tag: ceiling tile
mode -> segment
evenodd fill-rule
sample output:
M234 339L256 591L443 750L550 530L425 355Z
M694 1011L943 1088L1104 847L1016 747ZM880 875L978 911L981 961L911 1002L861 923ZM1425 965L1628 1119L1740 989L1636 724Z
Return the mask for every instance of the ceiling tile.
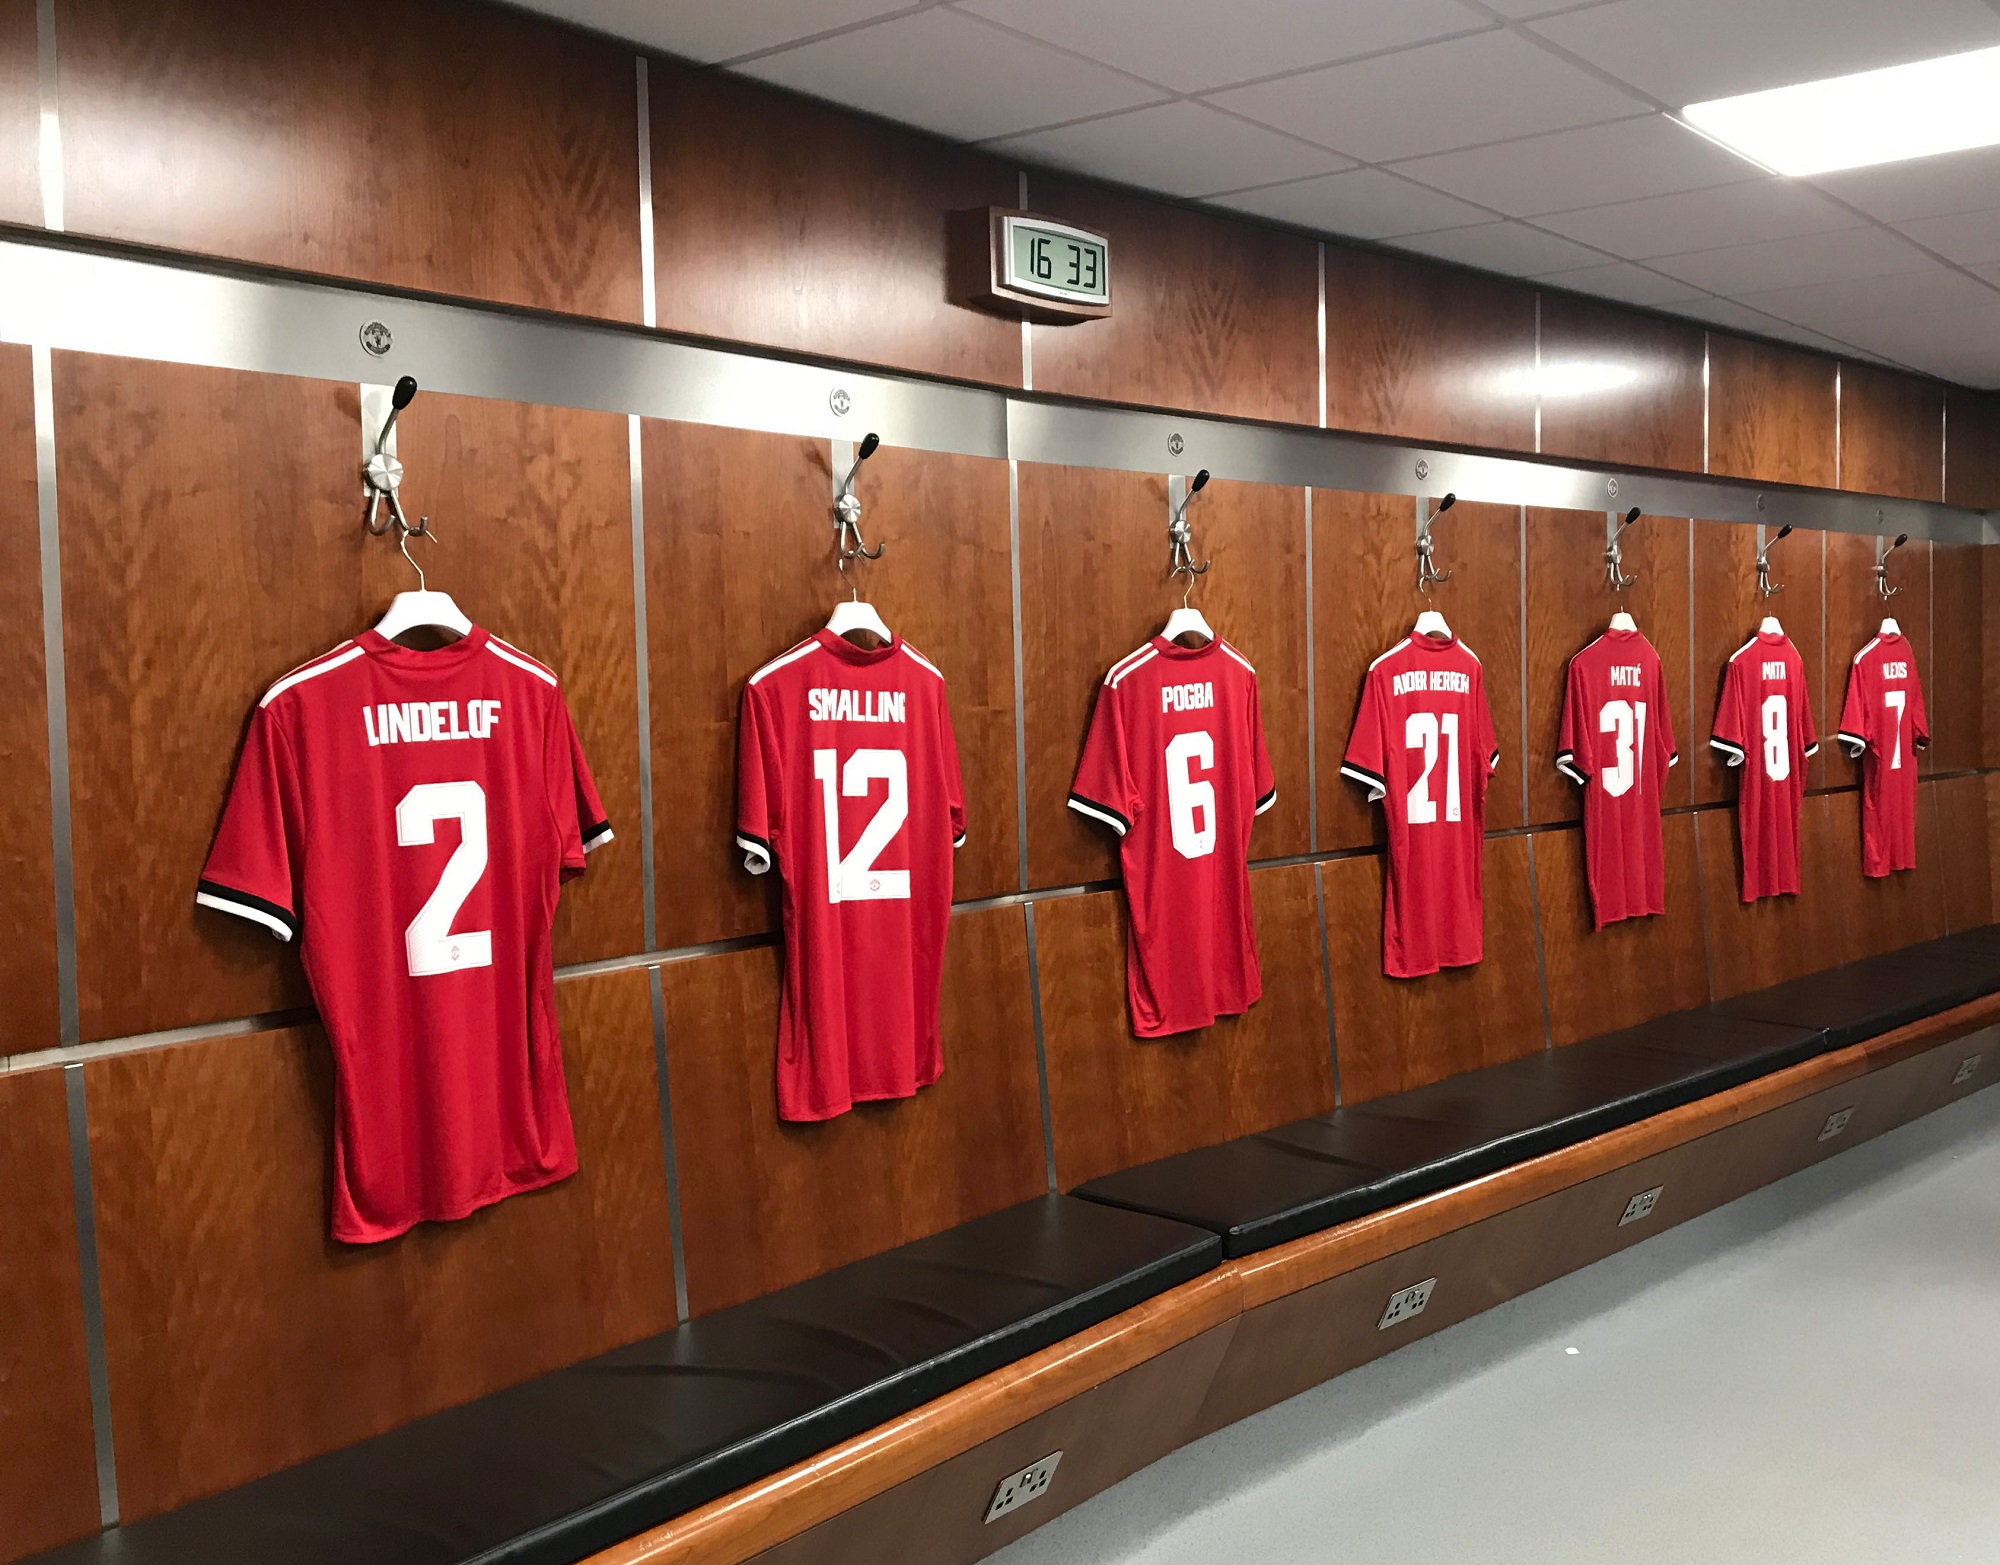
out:
M1977 378L1981 384L1991 384L2000 368L2000 302L1995 307L1977 312L1958 309L1885 316L1859 323L1842 334L1860 347L1953 379Z
M1397 247L1470 266L1518 276L1534 276L1600 262L1605 258L1565 239L1542 233L1521 223L1501 222L1446 230L1398 239Z
M1651 115L1398 163L1396 171L1423 183L1519 218L1736 182L1758 177L1750 165L1663 115Z
M1655 268L1719 294L1738 295L1752 291L1914 271L1927 264L1927 258L1909 242L1885 230L1869 226L1795 239L1729 247L1652 260Z
M1367 239L1381 239L1489 221L1493 214L1382 171L1366 168L1218 196L1214 204L1332 234Z
M1708 298L1673 305L1673 313L1729 328L1776 336L1781 330L1796 330L1792 324L1730 299Z
M1954 262L1969 265L2000 261L2000 208L1986 211L1910 221L1897 226L1910 238Z
M2000 147L1974 149L1816 177L1812 184L1874 217L1893 222L1990 209L2000 206Z
M1224 7L1209 0L955 0L959 8L1181 91L1192 92L1490 27L1491 20L1456 0L1317 0L1309 5L1290 0L1234 0Z
M657 0L532 0L530 9L576 23L660 51L704 63L726 60L910 8L893 0L733 0L727 5L660 5Z
M1738 294L1739 301L1806 326L1824 330L1839 330L1853 323L1878 317L1952 308L1979 310L2000 307L2000 293L1983 281L1947 267L1931 264L1913 272Z
M1526 20L1557 12L1580 9L1593 5L1611 3L1611 0L1485 0L1491 9L1513 20Z
M1833 201L1794 180L1759 178L1748 183L1624 202L1544 216L1539 225L1633 260L1856 227L1860 220Z
M1306 73L1214 96L1220 105L1366 161L1380 162L1635 115L1645 109L1637 100L1503 30L1421 46L1400 53Z
M1674 108L1715 98L1935 57L2000 43L2000 14L1975 0L1718 0L1618 0L1614 3L1530 23L1536 32Z
M1628 262L1606 264L1548 274L1538 279L1552 286L1646 307L1664 307L1703 297L1703 290Z
M1176 196L1200 196L1268 179L1324 173L1352 166L1347 159L1191 101L1179 101L992 143L990 150L1027 161L1080 171Z
M750 76L963 140L977 140L1138 106L1161 96L1156 90L1118 73L940 8L888 20L756 60L741 68Z

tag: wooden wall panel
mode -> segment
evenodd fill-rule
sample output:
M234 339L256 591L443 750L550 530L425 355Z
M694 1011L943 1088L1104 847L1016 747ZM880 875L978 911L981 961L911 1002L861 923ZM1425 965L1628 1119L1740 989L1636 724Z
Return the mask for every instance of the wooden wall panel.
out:
M1852 889L1836 871L1834 855L1841 851L1829 805L1846 796L1812 795L1804 801L1801 823L1802 894L1764 898L1753 904L1742 903L1737 820L1734 808L1700 811L1696 816L1713 997L1725 999L1823 969L1842 958L1849 941L1841 919L1854 910L1839 894Z
M1535 293L1523 284L1409 259L1329 243L1326 247L1326 345L1328 427L1430 441L1528 451L1534 448Z
M2000 911L2000 852L1994 852L1992 846L2000 837L2000 773L1989 772L1983 776L1986 827L1989 850L1992 901L1996 911Z
M1383 860L1359 856L1323 865L1327 926L1342 1102L1360 1102L1536 1052L1547 1044L1535 926L1530 845L1526 836L1488 838L1484 854L1484 959L1480 964L1413 980L1393 980L1382 973Z
M656 59L650 65L658 318L661 328L1012 386L1021 384L1020 324L954 304L947 288L947 213L959 208L1016 205L1017 176L1010 167L974 152L746 80Z
M1488 702L1502 755L1488 792L1486 822L1489 830L1523 824L1523 725L1521 674L1521 511L1516 507L1460 502L1436 524L1437 564L1454 576L1425 596L1416 589L1415 531L1418 500L1335 491L1314 491L1317 742L1320 850L1365 846L1381 841L1380 811L1338 773L1371 661L1409 635L1418 613L1435 607L1483 663Z
M1945 485L1945 396L1943 384L1868 364L1849 362L1841 365L1840 440L1840 487L1846 490L1942 502Z
M1975 775L1941 779L1928 785L1928 804L1933 813L1932 837L1939 845L1938 867L1947 928L1953 932L1993 923L1992 849L1985 809L1985 779Z
M1940 865L1934 783L1920 783L1917 819L1917 867L1876 879L1864 876L1861 863L1861 801L1858 791L1827 794L1824 801L1830 816L1830 856L1825 879L1836 905L1840 960L1851 961L1943 935L1946 931L1945 877Z
M0 1381L0 1502L0 1559L12 1560L98 1530L96 1471L72 1193L64 1079L60 1069L0 1075L0 1207Z
M1980 669L1981 720L1980 766L2000 766L2000 548L1982 547L1979 553L1981 583L1980 600L1978 665ZM1947 594L1945 599L1947 624L1952 623Z
M1833 487L1836 481L1837 429L1834 363L1811 353L1711 332L1707 335L1710 371L1709 410L1709 472L1758 481Z
M83 1037L107 1037L304 1004L307 995L296 957L247 924L194 909L191 894L223 803L248 714L269 682L364 627L415 577L389 542L363 533L353 479L358 417L355 388L317 381L59 354L56 383ZM637 828L637 740L629 506L623 421L614 416L427 395L413 405L398 428L409 502L438 523L434 542L414 542L435 586L451 591L469 615L555 666L613 819ZM565 894L556 925L558 962L636 951L642 940L637 852L614 843Z
M1121 892L1044 901L1037 909L1037 934L1051 1113L1059 1187L1066 1189L1103 1174L1328 1111L1335 1105L1313 866L1295 865L1252 872L1251 883L1264 994L1248 1012L1195 1031L1157 1039L1136 1039L1130 1030L1125 953L1127 917Z
M1877 635L1884 617L1893 616L1913 649L1919 677L1928 697L1933 690L1931 543L1915 538L1894 553L1889 562L1890 585L1902 590L1885 602L1875 590L1875 537L1829 531L1824 536L1826 597L1824 671L1816 690L1816 721L1822 738L1820 774L1829 786L1858 786L1862 768L1835 742L1853 657ZM1917 759L1926 771L1932 767L1927 755ZM1788 547L1800 534L1779 547Z
M1167 582L1167 486L1163 477L1021 463L1019 481L1030 884L1039 886L1105 880L1118 874L1116 838L1067 808L1066 801L1098 688L1110 667L1158 632L1182 595ZM1305 654L1307 601L1303 491L1216 480L1204 489L1190 510L1196 555L1213 559L1213 570L1195 585L1193 603L1258 670L1260 701L1280 798L1255 827L1250 852L1257 859L1307 850Z
M0 773L8 782L0 797L0 925L9 935L0 945L0 992L8 998L0 1013L0 1056L58 1044L54 908L37 488L30 355L28 348L0 345Z
M77 232L415 288L629 321L640 319L635 72L630 53L606 40L517 12L456 0L420 0L398 12L394 47L371 49L354 13L337 7L275 8L247 0L167 0L137 12L112 0L58 0L67 225Z
M1695 710L1690 681L1690 523L1682 519L1643 517L1623 533L1624 575L1637 579L1622 595L1606 585L1604 560L1605 514L1530 508L1527 521L1528 818L1536 823L1581 819L1583 791L1554 768L1568 668L1573 656L1604 632L1613 611L1628 611L1659 653L1682 764L1670 772L1661 798L1665 808L1690 803L1694 770L1690 730Z
M1662 832L1666 877L1666 912L1657 916L1624 920L1597 931L1593 926L1582 830L1538 831L1532 839L1541 947L1545 964L1551 1042L1557 1047L1708 1002L1709 995L1700 867L1693 814L1683 813L1664 817Z
M1923 757L1925 771L1953 771L1981 766L1986 747L1986 691L1981 688L1986 654L1981 598L1983 551L1980 545L1938 543L1930 545L1931 642L1919 650L1933 744ZM1900 555L1916 545L1906 545L1890 563L1892 585L1915 587L1900 567ZM1908 590L1889 604L1889 612L1901 615L1900 607L1913 592ZM1905 634L1915 635L1905 620Z
M769 948L672 963L662 968L690 1309L698 1316L1038 1195L1046 1188L1024 918L1018 906L955 914L948 935L941 1019L945 1068L938 1081L909 1100L866 1104L828 1121L806 1124L779 1121L773 1087L781 958Z
M39 127L36 5L33 0L0 0L0 221L40 226L42 217L38 172Z
M569 1181L376 1246L341 1247L327 1237L331 1062L317 1028L289 1029L104 1059L86 1066L109 1369L122 1511L128 1521L160 1511L674 1325L673 1287L647 976L634 969L558 984L558 1011L582 1169Z
M1946 498L1949 503L1983 510L2000 508L2000 395L1954 387L1946 389Z
M1771 579L1782 591L1767 599L1756 593L1756 527L1696 520L1693 524L1693 705L1681 740L1697 803L1734 802L1738 782L1709 744L1727 661L1757 629L1766 615L1777 617L1804 660L1816 723L1824 709L1826 680L1822 632L1825 534L1802 529L1770 545ZM1831 735L1821 730L1821 750L1808 764L1808 787L1824 786Z
M1317 255L1315 244L1297 235L1038 172L1028 181L1031 208L1107 236L1116 262L1114 312L1106 318L1058 327L1033 327L1033 383L1036 391L1312 426L1318 422Z
M777 877L751 878L733 845L738 717L743 684L759 667L820 628L845 590L834 561L828 443L704 426L649 421L644 425L650 678L652 689L659 944L662 948L771 930L778 926ZM967 799L968 841L954 859L954 894L962 900L1017 889L1018 858L1007 470L1003 462L882 447L862 470L863 534L884 555L853 567L853 579L890 625L945 673Z
M1699 325L1644 315L1571 294L1544 292L1540 295L1541 451L1546 455L1614 464L1692 472L1701 471L1703 415L1702 365L1704 332Z

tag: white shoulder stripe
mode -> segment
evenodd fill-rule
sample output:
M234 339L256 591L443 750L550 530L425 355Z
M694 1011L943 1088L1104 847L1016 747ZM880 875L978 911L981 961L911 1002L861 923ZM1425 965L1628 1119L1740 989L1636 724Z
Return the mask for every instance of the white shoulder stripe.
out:
M1254 675L1256 671L1253 665L1226 641L1219 640L1219 644L1223 652L1237 662Z
M1732 663L1745 652L1758 643L1758 636L1754 634L1731 655L1728 661Z
M1878 635L1862 647L1855 655L1851 662L1857 664L1880 644L1881 637Z
M551 683L559 683L553 668L528 654L518 647L488 632L488 645L496 645L499 649L516 657L547 675Z
M1105 681L1106 685L1115 689L1123 680L1157 655L1157 649L1150 646L1144 650L1144 655L1126 662L1113 672Z
M265 707L284 692L319 675L341 666L364 653L364 648L350 641L326 655L287 674L272 685L259 702L260 707Z
M811 637L764 665L751 676L748 683L754 685L768 675L792 662L804 657L821 647L817 637Z
M1389 649L1372 660L1367 669L1372 672L1374 668L1403 649L1409 644L1407 639Z
M1107 671L1103 683L1110 684L1130 665L1156 650L1149 642L1119 660Z
M941 680L944 678L942 671L907 643L903 642L901 646L904 653Z
M1458 642L1459 647L1477 663L1483 667L1483 662L1473 650L1461 638Z
M554 674L534 661L522 655L517 655L507 650L494 638L488 638L487 649L499 658L531 674L552 686L558 686L559 682Z

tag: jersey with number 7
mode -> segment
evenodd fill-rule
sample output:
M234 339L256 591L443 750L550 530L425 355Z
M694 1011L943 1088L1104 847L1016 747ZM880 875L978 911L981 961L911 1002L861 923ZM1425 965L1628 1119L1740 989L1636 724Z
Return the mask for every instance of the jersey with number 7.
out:
M1851 665L1838 738L1843 749L1862 762L1863 873L1873 878L1916 867L1918 752L1928 747L1930 737L1922 687L1909 641L1899 634L1876 636L1857 653Z
M388 1239L422 1220L453 1220L504 1197L557 1182L577 1168L555 1017L551 930L560 882L582 872L586 853L613 836L553 672L477 626L465 638L433 652L403 648L370 630L276 681L253 714L229 798L195 900L257 924L284 941L295 937L335 1062L332 1234L350 1244Z
M1818 749L1803 659L1786 635L1760 632L1738 649L1727 666L1710 745L1730 767L1739 769L1738 821L1742 863L1742 900L1747 903L1768 896L1801 890L1800 829L1806 762Z

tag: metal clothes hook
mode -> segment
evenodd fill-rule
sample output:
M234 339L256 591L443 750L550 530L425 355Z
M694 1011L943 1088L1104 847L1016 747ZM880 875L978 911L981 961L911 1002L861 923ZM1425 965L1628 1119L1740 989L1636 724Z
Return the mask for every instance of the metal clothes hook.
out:
M1607 542L1605 552L1607 583L1612 592L1622 592L1634 584L1637 577L1624 575L1622 571L1622 550L1620 539L1623 531L1637 521L1641 513L1639 506L1633 506L1621 519L1614 513L1607 513Z
M1186 493L1172 509L1169 526L1170 552L1169 581L1178 574L1187 576L1183 607L1187 606L1195 578L1208 572L1212 565L1212 558L1197 565L1193 562L1191 551L1191 525L1186 514L1194 496L1204 488L1210 477L1209 469L1200 469L1189 481Z
M389 412L363 465L362 473L368 506L363 525L371 535L382 536L393 524L405 534L427 536L428 519L424 519L412 529L400 505L399 492L404 473L403 465L395 454L393 442L394 429L401 412L412 402L419 388L415 378L405 375L398 380L391 395ZM391 514L389 519L379 521L382 504L386 499ZM368 393L364 390L364 421L367 415L365 405Z
M1773 586L1769 579L1769 549L1789 535L1793 529L1791 524L1786 524L1766 543L1762 538L1763 527L1759 524L1760 545L1756 560L1757 590L1761 596L1768 597L1784 591L1783 584Z
M854 488L856 478L863 463L875 453L880 443L878 434L870 431L859 444L853 463L839 485L834 504L836 563L843 577L847 580L847 562L855 558L880 559L885 545L879 542L872 550L866 546L860 530L862 507ZM853 588L858 602L858 587Z
M1440 572L1436 569L1433 556L1434 544L1432 529L1436 521L1456 504L1456 493L1446 493L1430 516L1418 524L1416 547L1418 558L1418 584L1420 592L1427 595L1432 584L1445 582L1451 579L1453 572Z
M1889 586L1887 580L1887 558L1908 541L1908 533L1898 534L1885 548L1880 534L1876 537L1875 587L1880 597L1885 601L1901 592L1902 588Z

